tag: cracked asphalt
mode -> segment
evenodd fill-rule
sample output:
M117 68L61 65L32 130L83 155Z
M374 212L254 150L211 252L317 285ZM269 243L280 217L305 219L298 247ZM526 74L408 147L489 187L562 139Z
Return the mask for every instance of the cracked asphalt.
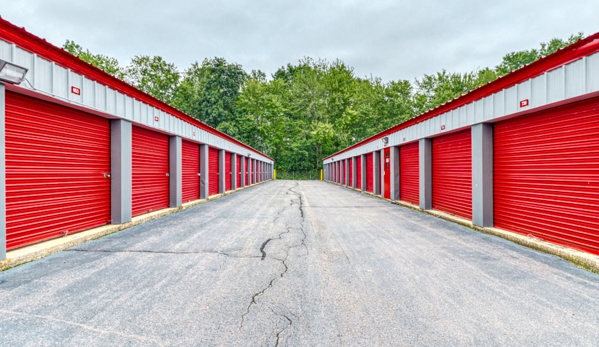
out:
M424 214L327 183L315 181L272 181L126 230L0 273L0 346L599 346L599 276L551 256Z

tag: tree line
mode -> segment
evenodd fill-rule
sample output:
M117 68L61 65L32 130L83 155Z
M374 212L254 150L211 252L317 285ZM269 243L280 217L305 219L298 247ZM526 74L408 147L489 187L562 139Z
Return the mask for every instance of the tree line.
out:
M127 66L122 67L115 58L91 52L68 39L62 48L83 60L177 108L217 129L238 139L275 159L277 170L285 172L305 172L319 169L323 158L397 124L419 115L575 42L583 37L582 32L565 39L554 38L534 49L507 53L498 65L464 73L442 71L410 81L403 80L385 82L379 77L357 77L353 69L340 60L330 61L305 57L295 64L290 63L280 68L270 76L259 70L245 71L242 66L217 57L194 63L182 72L173 64L158 56L134 56Z

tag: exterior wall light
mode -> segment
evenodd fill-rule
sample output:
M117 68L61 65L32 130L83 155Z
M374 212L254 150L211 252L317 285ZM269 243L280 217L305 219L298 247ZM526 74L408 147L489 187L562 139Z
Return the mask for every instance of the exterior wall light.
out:
M384 137L380 140L382 140L384 146L387 146L388 142L388 137Z
M251 153L247 153L249 154L246 156L251 157Z
M24 80L25 76L28 71L28 69L5 61L0 59L0 81L7 82L13 84L20 84Z

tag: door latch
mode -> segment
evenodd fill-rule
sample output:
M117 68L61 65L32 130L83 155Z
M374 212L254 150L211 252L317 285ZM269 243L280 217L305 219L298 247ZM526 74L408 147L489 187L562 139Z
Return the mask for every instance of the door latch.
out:
M111 178L111 174L109 173L104 173L103 176L104 174L104 178Z

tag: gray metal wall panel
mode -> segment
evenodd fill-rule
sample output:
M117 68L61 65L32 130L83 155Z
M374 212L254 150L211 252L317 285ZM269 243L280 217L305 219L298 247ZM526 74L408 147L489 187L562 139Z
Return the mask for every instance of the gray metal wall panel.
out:
M586 75L585 68L585 59L582 59L569 64L565 66L565 98L572 98L581 95L585 93L585 79Z
M493 117L499 117L505 114L505 93L506 92L502 91L493 95ZM465 122L461 124L467 124L467 122Z
M71 70L68 70L68 92L67 90L68 95L68 99L78 104L83 104L82 95L85 91L83 88L83 76L72 72ZM80 92L79 95L75 94L72 90L72 87L78 88Z
M0 82L0 261L5 260L6 258L6 181L6 168L5 159L6 155L5 134L5 108L6 104L5 95L5 85Z
M547 93L547 102L550 103L556 102L564 99L565 93L565 88L564 84L565 80L564 75L565 68L559 68L554 70L547 73L548 92Z
M96 108L103 111L107 112L107 101L106 96L107 90L106 86L96 83L95 92L95 96Z
M95 82L86 78L83 78L82 85L82 103L86 106L92 108L96 108L95 105Z
M35 63L35 71L28 73L26 77L32 73L34 76L34 82L31 82L34 84L35 88L43 91L47 93L52 93L52 74L53 64L49 61L39 57L37 57Z
M53 66L53 82L52 93L57 96L64 99L68 99L67 90L68 92L68 70L65 69L55 64Z
M7 61L11 61L12 59L12 51L14 46L6 41L0 40L0 59Z
M109 113L117 115L116 114L116 91L108 87L106 87L106 111Z
M588 93L599 91L599 53L596 53L586 58L586 90L587 94Z
M535 107L547 104L547 75L543 74L532 79L531 84L531 100L530 98L531 107ZM516 112L519 107L519 103L515 100L513 104L513 109L511 113Z

